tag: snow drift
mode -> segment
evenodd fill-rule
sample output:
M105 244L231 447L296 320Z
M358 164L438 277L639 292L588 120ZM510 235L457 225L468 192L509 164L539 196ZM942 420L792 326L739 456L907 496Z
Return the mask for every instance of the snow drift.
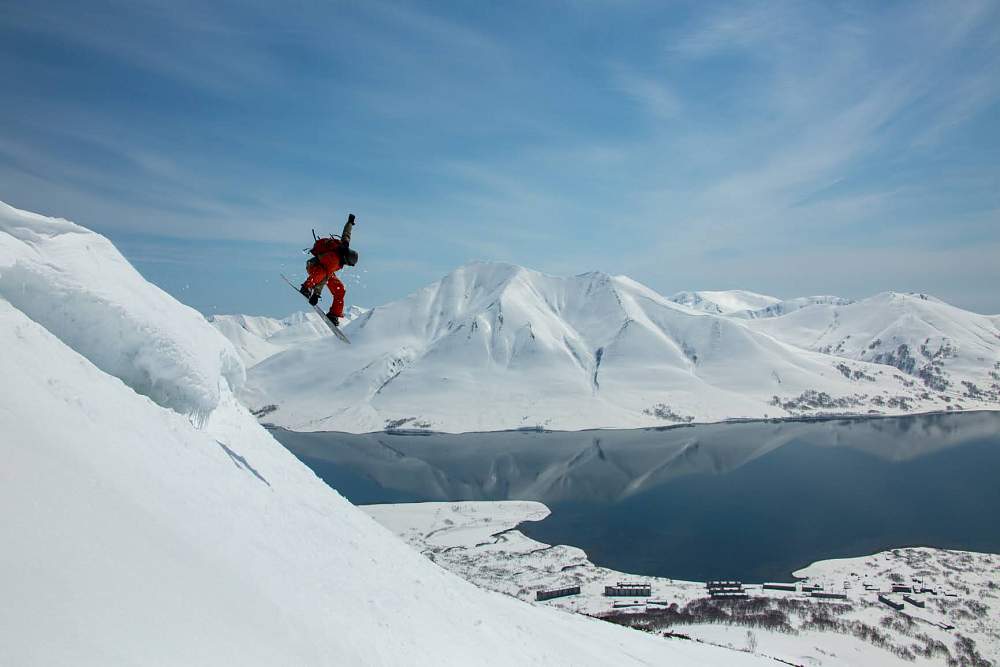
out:
M0 535L0 586L6 603L0 606L0 664L33 665L72 664L299 665L346 664L758 664L751 656L686 642L674 642L485 592L450 575L402 543L330 489L269 436L233 397L228 386L239 381L240 365L222 336L194 313L143 281L104 239L77 226L5 208L2 219L0 317ZM198 425L177 410L204 415ZM47 294L52 315L34 298Z
M213 334L211 327L197 311L181 304L160 289L145 281L107 239L71 222L22 211L0 202L0 296L102 369L161 405L203 420L220 403L220 380L235 388L244 382L244 368L230 342Z

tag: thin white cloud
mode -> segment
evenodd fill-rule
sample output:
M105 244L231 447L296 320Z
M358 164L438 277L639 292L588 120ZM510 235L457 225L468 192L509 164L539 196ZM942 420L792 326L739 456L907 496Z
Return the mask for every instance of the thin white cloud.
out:
M682 103L680 98L665 82L652 77L646 76L619 66L614 73L614 80L618 90L634 100L648 113L656 119L661 120L666 120L676 116L682 111Z
M186 84L217 95L238 95L265 82L275 83L280 80L278 66L256 33L240 25L238 21L205 3L110 2L82 12L68 12L44 4L22 3L5 11L0 17L0 27L18 32L54 38L66 44L111 57L124 67L136 68Z
M776 45L802 34L800 18L801 7L798 3L778 2L717 4L711 6L706 15L698 18L693 26L688 26L684 32L673 31L666 42L669 53L691 58L701 58L739 50L755 49L761 45L772 50Z

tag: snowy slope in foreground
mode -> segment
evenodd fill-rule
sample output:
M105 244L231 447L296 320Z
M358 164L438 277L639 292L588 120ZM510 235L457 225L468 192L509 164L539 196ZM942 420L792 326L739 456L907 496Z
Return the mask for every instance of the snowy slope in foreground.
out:
M998 406L993 397L963 398L959 386L932 393L891 366L851 360L779 340L778 333L755 330L750 323L777 321L792 317L755 320L706 313L673 302L631 279L594 273L561 279L505 263L471 263L404 299L369 311L346 329L355 345L326 340L290 348L251 368L242 399L255 410L267 410L265 420L295 430L373 431L402 426L456 432L543 426L554 429L654 426L673 423L814 414L896 414L905 412ZM996 343L982 365L1000 361ZM729 304L747 306L745 295ZM807 313L822 306L814 305L796 312Z
M175 301L163 291L145 281L107 239L71 222L21 211L0 201L0 296L69 345L86 356L97 366L162 405L189 414L204 416L214 410L220 399L220 376L235 388L244 381L244 370L232 346L216 335L198 312Z

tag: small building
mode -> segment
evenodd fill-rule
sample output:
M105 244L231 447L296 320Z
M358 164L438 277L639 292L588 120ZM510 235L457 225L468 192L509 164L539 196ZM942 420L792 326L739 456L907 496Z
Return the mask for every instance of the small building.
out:
M613 609L631 608L638 607L643 607L645 604L637 601L616 601L611 604Z
M821 591L814 591L810 593L810 597L822 599L835 599L846 600L848 597L846 593L829 592Z
M912 593L913 591L912 586L903 584L898 584L894 583L892 586L892 593Z
M743 584L741 581L733 580L717 580L705 582L706 587L709 591L716 590L743 590Z
M790 591L794 592L797 591L797 585L793 583L763 583L763 590L771 590Z
M536 591L536 601L542 601L580 594L580 586L574 586L558 589Z
M618 582L613 586L605 586L605 590L604 595L610 597L647 597L651 596L651 584L643 582Z
M818 591L823 590L823 586L819 584L802 584L802 591L805 592L810 593Z
M749 597L743 586L742 581L730 580L724 580L705 582L710 596L714 599L745 599Z
M878 594L878 601L898 611L903 610L904 604L900 602L895 601L883 594Z
M909 603L914 606L921 608L925 608L925 601L915 598L910 595L904 594L903 599L904 601Z

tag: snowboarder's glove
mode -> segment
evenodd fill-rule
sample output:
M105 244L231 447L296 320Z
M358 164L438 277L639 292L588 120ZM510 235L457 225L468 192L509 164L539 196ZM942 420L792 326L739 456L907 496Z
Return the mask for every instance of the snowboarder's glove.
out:
M316 306L320 299L320 294L317 292L313 292L309 297L308 301L311 306Z

